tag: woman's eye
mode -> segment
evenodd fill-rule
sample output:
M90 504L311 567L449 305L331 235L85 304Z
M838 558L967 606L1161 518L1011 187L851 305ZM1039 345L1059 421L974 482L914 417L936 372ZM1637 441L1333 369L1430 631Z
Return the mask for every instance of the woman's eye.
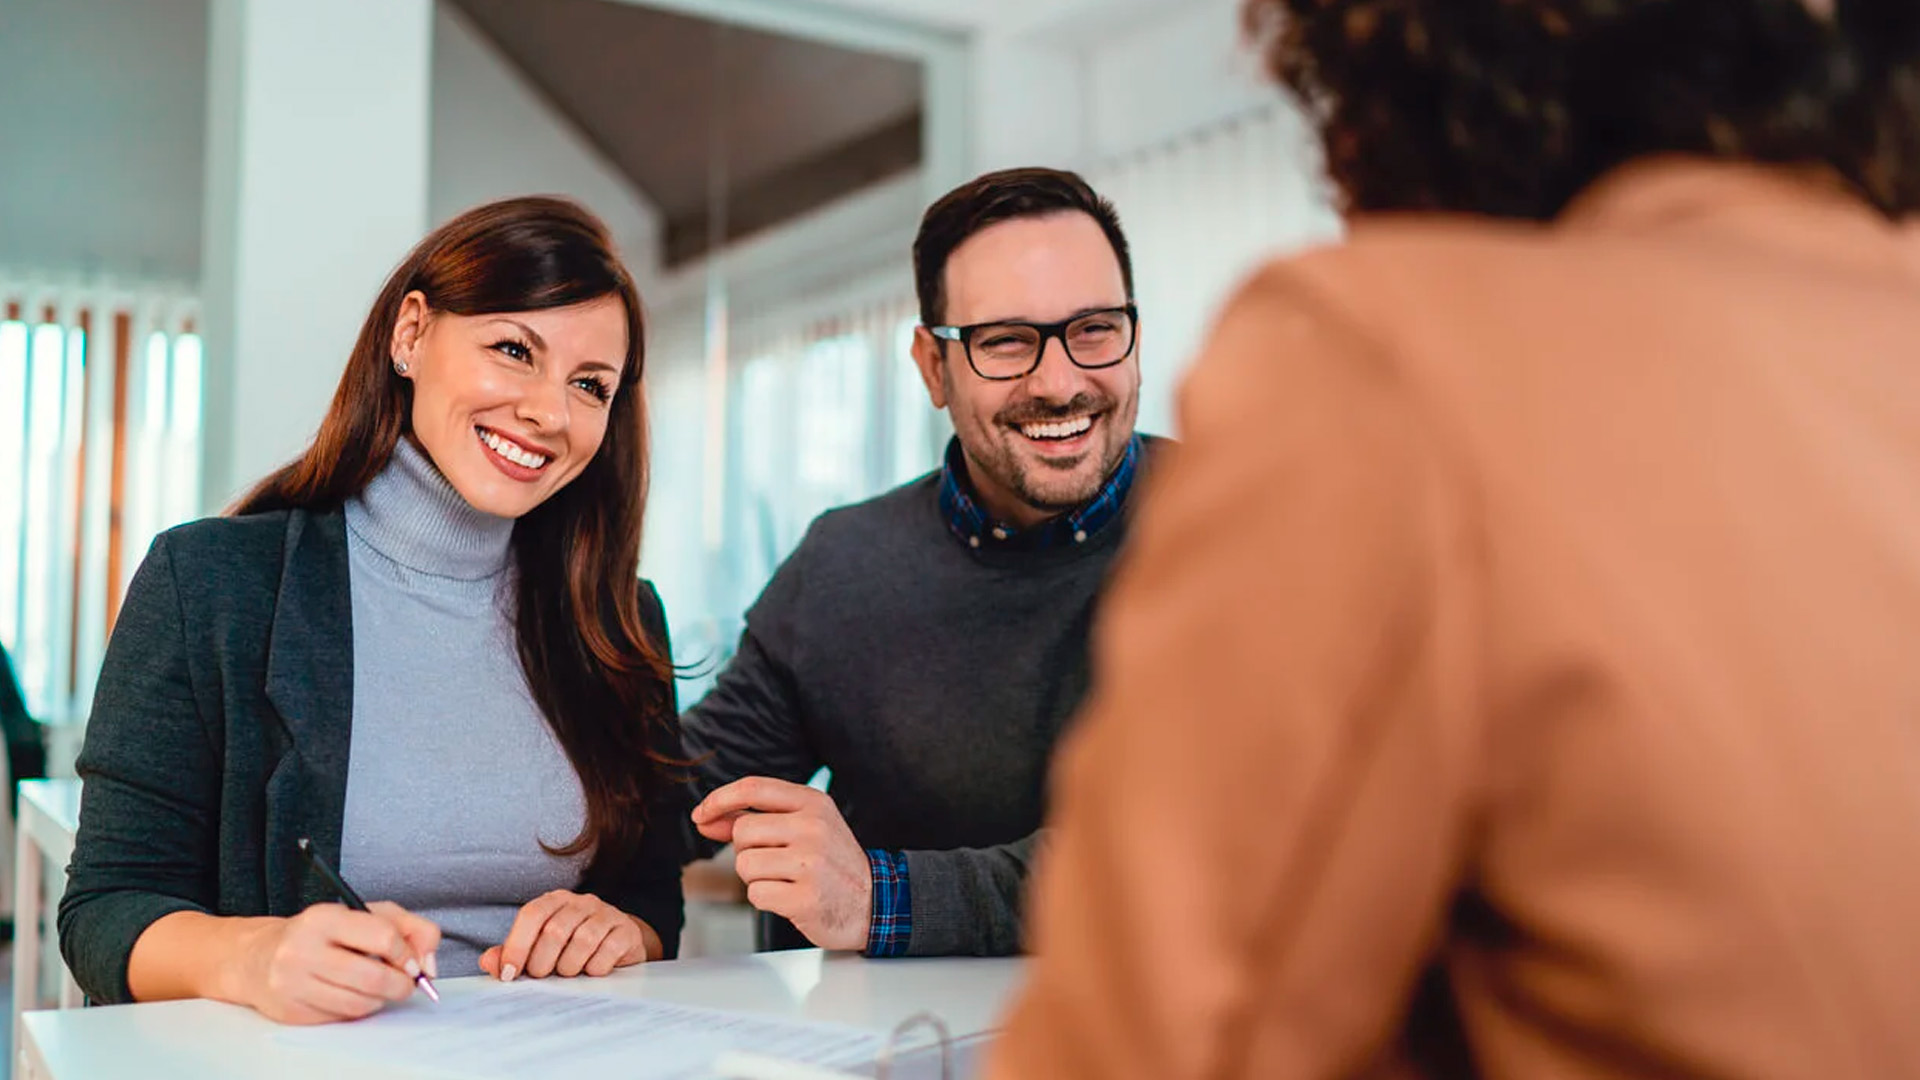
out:
M583 378L576 381L574 385L584 390L602 402L609 401L612 392L605 383L597 379Z
M516 360L525 361L531 359L531 350L521 342L513 340L505 340L492 345L493 349Z

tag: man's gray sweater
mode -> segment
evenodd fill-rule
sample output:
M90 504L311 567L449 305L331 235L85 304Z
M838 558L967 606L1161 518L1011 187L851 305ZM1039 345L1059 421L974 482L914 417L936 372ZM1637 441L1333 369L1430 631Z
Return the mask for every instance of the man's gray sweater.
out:
M1053 750L1089 685L1088 636L1095 604L1126 530L1125 513L1081 541L1035 550L965 542L950 528L939 501L941 472L883 495L819 517L749 611L740 646L708 695L682 717L688 753L698 762L700 794L751 774L804 783L823 765L831 771L830 793L861 846L906 854L911 896L910 955L1012 954L1022 946L1021 893L1036 834L1045 816L1047 772Z

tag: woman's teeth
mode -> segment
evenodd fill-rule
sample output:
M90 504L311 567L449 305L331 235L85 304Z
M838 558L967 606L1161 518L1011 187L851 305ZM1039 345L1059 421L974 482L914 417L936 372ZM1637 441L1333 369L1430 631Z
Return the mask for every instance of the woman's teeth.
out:
M479 429L479 437L486 445L504 458L523 467L535 469L543 468L551 459L547 456L528 451L513 442L485 429Z

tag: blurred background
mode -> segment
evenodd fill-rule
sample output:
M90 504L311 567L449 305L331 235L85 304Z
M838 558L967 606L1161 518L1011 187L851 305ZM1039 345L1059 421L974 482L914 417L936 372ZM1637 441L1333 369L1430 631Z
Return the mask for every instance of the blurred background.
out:
M908 250L922 209L942 192L988 168L1038 164L1076 168L1116 204L1134 247L1143 330L1143 430L1171 434L1174 388L1220 302L1259 259L1337 235L1309 134L1243 45L1234 0L15 0L0 0L0 630L10 667L0 687L12 775L68 775L119 596L157 530L213 512L304 445L329 400L352 340L385 274L430 227L479 202L522 193L578 197L611 225L647 301L654 474L642 568L664 594L679 663L698 665L680 694L690 704L732 647L743 611L815 515L932 470L948 435L906 356L915 314Z

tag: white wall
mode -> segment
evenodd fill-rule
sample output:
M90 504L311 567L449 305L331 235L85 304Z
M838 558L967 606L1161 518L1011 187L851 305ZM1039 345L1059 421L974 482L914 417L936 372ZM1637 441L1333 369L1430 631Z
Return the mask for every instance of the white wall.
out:
M1269 106L1280 93L1266 78L1257 56L1241 34L1240 0L1185 0L1175 8L1159 9L1116 34L1099 38L1097 47L1087 54L1085 75L1089 106L1090 154L1101 162Z
M332 0L322 8L297 0L214 0L205 277L208 342L205 500L210 510L303 447L330 399L357 329L385 276L430 227L475 204L512 194L553 193L577 197L604 217L645 289L654 269L658 216L456 12L424 0Z
M561 194L577 199L605 220L643 289L657 276L661 223L659 211L560 113L543 98L461 12L442 1L435 5L432 86L432 131L428 200L430 221L436 225L473 206L504 197L526 194Z
M732 243L723 257L724 273L735 309L757 311L780 306L797 297L829 293L837 286L891 267L910 286L909 250L927 199L921 174L917 170L881 181L764 231ZM685 308L697 318L708 288L710 264L701 258L664 273L653 303L661 309Z
M203 498L211 511L301 450L311 438L333 394L356 334L385 277L425 230L432 11L429 0L331 0L322 7L303 0L213 0L210 34L203 300L206 327Z
M36 273L193 281L200 275L203 151L205 134L207 0L0 0L0 266Z
M984 25L971 44L971 172L1021 165L1040 165L1084 169L1271 105L1278 93L1267 81L1257 55L1241 34L1240 0L1054 0L1026 5L1032 10L1022 18Z

